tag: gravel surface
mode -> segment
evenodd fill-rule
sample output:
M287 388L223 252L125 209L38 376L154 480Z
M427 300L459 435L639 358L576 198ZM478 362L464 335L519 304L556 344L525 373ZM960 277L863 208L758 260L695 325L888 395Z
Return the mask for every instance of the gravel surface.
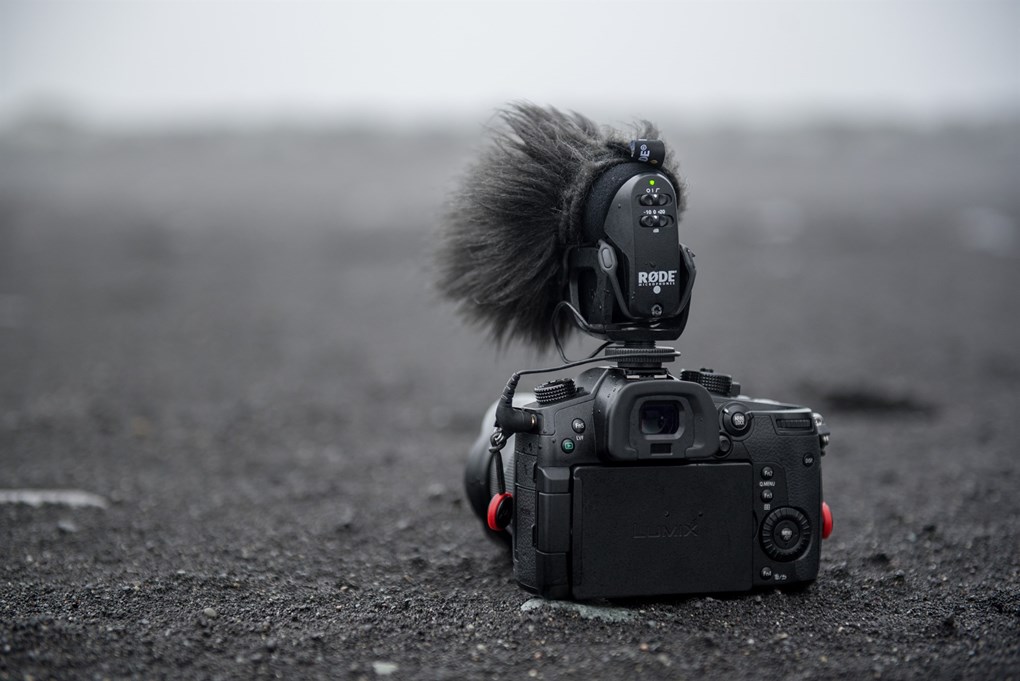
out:
M515 347L501 353L461 323L427 286L432 220L447 182L462 166L470 141L438 133L374 138L367 131L100 137L32 128L0 138L0 679L327 678L1020 678L1020 392L1020 194L1020 126L928 130L819 128L763 133L673 130L664 125L692 187L684 240L698 253L699 276L681 364L733 373L750 394L808 404L825 414L834 438L823 463L825 496L837 519L816 584L806 591L574 604L539 600L513 583L508 556L484 537L461 492L463 461L485 410L512 370L553 361Z

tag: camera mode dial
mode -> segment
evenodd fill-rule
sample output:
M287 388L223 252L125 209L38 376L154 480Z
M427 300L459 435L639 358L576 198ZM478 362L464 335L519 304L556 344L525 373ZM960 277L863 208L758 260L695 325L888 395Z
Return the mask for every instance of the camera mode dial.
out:
M732 396L731 392L733 385L732 378L730 375L714 373L712 369L703 368L699 371L691 370L683 370L680 375L681 380L698 383L711 393L727 396Z
M808 519L800 510L790 507L783 507L773 511L766 517L761 529L761 545L768 556L779 561L790 561L800 557L804 552L810 542L811 525Z
M534 391L537 400L539 404L543 405L552 403L571 398L576 394L576 389L573 379L556 379L542 384L536 387Z

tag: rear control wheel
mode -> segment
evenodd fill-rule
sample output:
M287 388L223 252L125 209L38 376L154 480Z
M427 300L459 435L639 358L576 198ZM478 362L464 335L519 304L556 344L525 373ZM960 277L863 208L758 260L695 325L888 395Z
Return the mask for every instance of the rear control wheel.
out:
M811 525L806 515L799 510L791 507L784 507L772 511L765 519L762 525L760 539L763 550L772 558L779 561L792 561L803 555L810 542Z

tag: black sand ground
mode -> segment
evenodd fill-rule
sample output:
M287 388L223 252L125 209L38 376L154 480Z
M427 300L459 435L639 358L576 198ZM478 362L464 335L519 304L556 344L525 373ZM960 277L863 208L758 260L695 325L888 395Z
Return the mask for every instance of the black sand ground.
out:
M728 131L670 134L692 187L684 240L698 253L699 276L682 364L734 373L751 394L801 402L825 413L834 437L824 464L825 495L837 518L816 585L802 593L763 592L735 598L674 598L579 607L538 603L513 583L507 558L484 539L462 496L462 463L483 411L513 369L552 361L517 349L501 355L434 299L425 272L432 219L444 186L464 160L464 144L439 135L377 138L363 132L96 138L30 129L0 141L0 489L82 489L108 500L107 508L0 503L0 678L522 678L1020 678L1020 320L1020 133L1011 125L979 130L818 129L765 134Z

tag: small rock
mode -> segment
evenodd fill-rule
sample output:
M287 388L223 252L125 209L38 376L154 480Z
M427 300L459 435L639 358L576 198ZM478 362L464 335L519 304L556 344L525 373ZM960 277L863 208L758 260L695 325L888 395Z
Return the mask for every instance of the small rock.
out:
M383 661L377 661L372 663L372 668L376 675L381 676L388 676L396 672L400 668L396 663Z
M584 619L593 620L599 620L612 623L628 622L634 620L636 616L634 612L625 608L572 602L568 601L550 601L540 598L535 598L527 601L521 605L520 610L526 612L542 609L567 611L572 612Z
M891 562L891 558L885 552L881 552L873 553L869 560L873 563L881 565L889 564Z
M79 528L73 521L67 519L63 519L57 522L57 527L60 532L64 534L72 534L78 532Z
M204 616L210 619L214 619L218 617L219 613L216 609L211 607L206 607L203 611Z
M344 507L339 514L335 530L338 532L343 532L352 529L354 525L355 515L355 510L351 507Z

